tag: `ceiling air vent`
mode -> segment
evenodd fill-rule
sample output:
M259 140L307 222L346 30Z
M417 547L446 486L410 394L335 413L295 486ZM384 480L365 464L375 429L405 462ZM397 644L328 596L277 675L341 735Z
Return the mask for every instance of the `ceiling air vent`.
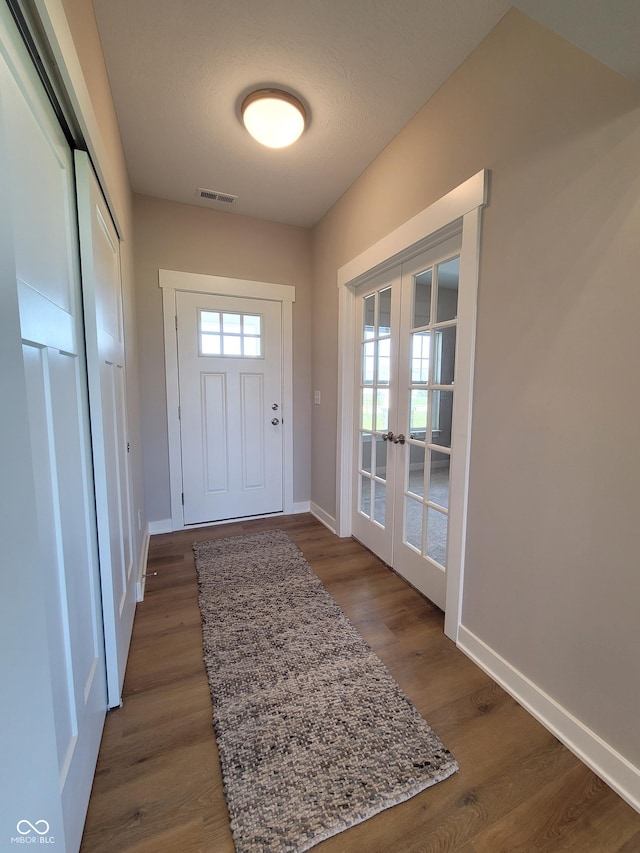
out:
M238 199L237 195L201 188L198 188L197 194L199 198L208 201L220 202L228 204L233 204Z

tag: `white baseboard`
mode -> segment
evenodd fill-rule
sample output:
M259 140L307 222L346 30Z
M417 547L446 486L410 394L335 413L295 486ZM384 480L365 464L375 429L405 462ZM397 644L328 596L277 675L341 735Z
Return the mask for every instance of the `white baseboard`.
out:
M136 585L136 602L143 602L146 580L145 574L148 556L149 543L150 539L149 524L147 524L144 531L138 565L138 579Z
M310 512L310 502L294 502L293 507L293 514L301 514Z
M333 533L336 534L337 525L336 524L336 519L331 516L315 503L311 501L309 512Z
M148 526L150 535L161 534L172 532L173 528L171 518L162 520L150 522Z
M458 647L474 661L542 724L558 738L561 742L636 810L640 812L640 768L636 767L610 745L562 706L465 627L460 625L458 637Z

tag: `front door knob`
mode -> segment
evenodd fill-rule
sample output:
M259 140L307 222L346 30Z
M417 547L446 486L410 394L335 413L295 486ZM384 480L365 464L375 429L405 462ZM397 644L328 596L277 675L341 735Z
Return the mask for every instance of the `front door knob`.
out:
M271 422L273 426L279 425L280 421L278 418L274 417Z

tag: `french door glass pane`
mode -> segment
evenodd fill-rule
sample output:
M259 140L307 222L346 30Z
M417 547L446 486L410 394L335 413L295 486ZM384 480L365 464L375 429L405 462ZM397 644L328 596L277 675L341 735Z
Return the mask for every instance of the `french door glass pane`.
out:
M453 405L453 391L432 391L432 404L431 411L432 443L444 447L451 448L451 442L452 421Z
M378 336L386 336L391 334L391 297L392 293L391 288L387 288L379 292L379 305Z
M459 256L438 265L437 286L436 315L436 322L442 322L455 319L457 315L459 274Z
M375 349L376 345L375 341L367 341L363 346L362 383L366 385L373 384L374 380L375 354Z
M387 442L383 440L381 436L375 436L375 475L383 480L387 480Z
M449 385L454 383L455 367L456 326L449 326L437 331L434 371L434 384L439 385Z
M361 470L372 474L372 435L369 433L361 433L361 451L360 466Z
M390 378L390 339L381 339L378 344L378 365L377 380L379 384L389 384Z
M430 350L430 332L416 332L412 334L411 356L412 360L411 367L411 382L419 384L422 383L426 384L429 380Z
M429 487L428 500L445 508L449 507L449 485L450 463L450 455L432 450L430 453L430 466Z
M409 444L407 454L409 466L408 479L408 491L420 497L424 496L425 449L425 446Z
M414 283L413 328L418 328L429 325L431 321L432 276L432 269L429 269L415 276Z
M371 481L368 477L361 475L360 480L361 487L360 492L360 504L359 508L362 513L369 517L371 514Z
M389 399L389 388L378 388L377 391L376 416L376 431L386 431L388 427Z
M363 324L363 339L366 340L375 337L375 306L376 294L372 294L364 299Z
M375 496L374 505L374 520L384 527L386 522L386 487L384 483L374 482L374 492Z
M362 388L361 428L369 431L373 429L373 388Z
M424 389L412 389L410 397L410 436L418 440L425 440L427 425L428 391Z
M422 535L424 507L422 503L407 497L405 499L405 541L410 545L420 552L422 552Z
M427 546L426 550L427 556L442 566L446 567L447 534L448 516L429 507L427 521Z

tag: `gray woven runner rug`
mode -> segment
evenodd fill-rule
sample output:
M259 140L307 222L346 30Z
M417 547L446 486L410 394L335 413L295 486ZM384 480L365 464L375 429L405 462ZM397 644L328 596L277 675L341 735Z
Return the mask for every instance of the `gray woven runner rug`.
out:
M204 656L212 695L214 723L234 841L238 853L298 853L414 795L454 773L458 765L336 604L297 548L283 531L272 531L194 544L203 628Z

